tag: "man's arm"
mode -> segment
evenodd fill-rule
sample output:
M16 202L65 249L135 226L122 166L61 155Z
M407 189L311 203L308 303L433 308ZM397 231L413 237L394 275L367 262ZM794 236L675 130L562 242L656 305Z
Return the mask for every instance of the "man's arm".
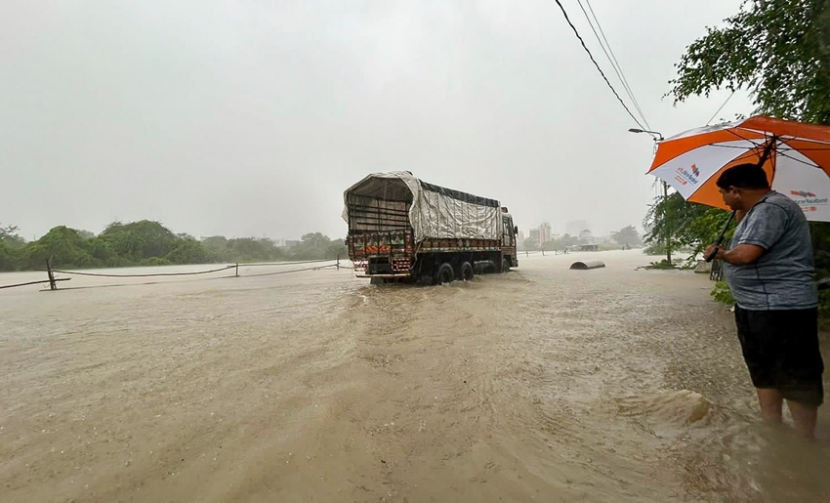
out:
M754 244L740 244L731 249L726 249L718 247L717 253L714 259L735 265L747 265L756 262L764 252L764 248ZM705 256L708 257L716 246L712 245L706 249Z
M783 209L773 204L761 204L754 209L754 215L751 221L747 221L741 236L734 248L728 249L710 245L705 252L707 257L717 249L717 255L713 258L735 265L745 265L754 263L782 236L787 224L787 216ZM735 216L742 221L747 215L743 212L738 211Z

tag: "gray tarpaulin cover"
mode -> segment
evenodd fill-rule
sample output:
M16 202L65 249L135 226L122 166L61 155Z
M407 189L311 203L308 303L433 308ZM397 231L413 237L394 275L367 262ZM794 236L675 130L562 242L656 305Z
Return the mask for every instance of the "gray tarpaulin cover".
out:
M369 200L394 201L411 201L409 220L413 228L415 241L419 242L427 238L450 239L501 239L501 209L498 201L434 185L421 181L408 172L372 173L345 191L344 198L346 204L342 216L348 222L348 201L356 202L361 201L365 203Z

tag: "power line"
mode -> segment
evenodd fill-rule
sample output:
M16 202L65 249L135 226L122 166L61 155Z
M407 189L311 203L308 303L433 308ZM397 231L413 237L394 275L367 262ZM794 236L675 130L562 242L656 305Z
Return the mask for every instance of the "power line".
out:
M626 111L628 114L641 129L647 129L634 115L618 94L595 59L593 55L586 45L583 39L569 17L565 9L560 0L554 0L559 7L566 21L571 28L596 68L614 95Z
M581 0L577 0L591 27L599 43L616 72L628 95L646 126L651 129L650 125L647 120L619 63L595 13L592 7L590 0L585 0L585 4L587 5L602 38L602 42L594 29L590 19L583 6ZM605 50L606 45L608 50Z
M732 92L727 98L723 104L720 107L707 122L706 125L709 125L722 110L735 94L735 91L732 91Z
M594 25L594 23L586 10L581 0L577 0L577 3L582 11L589 25L606 57L610 63L618 78L622 84L631 99L631 94L626 86L625 80L621 74L621 70L617 66L609 53L610 48L606 49L606 43L605 45ZM597 21L597 27L599 27L599 23Z

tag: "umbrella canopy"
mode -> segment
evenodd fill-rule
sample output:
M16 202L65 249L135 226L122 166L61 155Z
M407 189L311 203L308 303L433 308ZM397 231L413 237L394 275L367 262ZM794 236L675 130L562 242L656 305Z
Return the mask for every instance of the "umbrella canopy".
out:
M757 116L745 120L691 130L659 142L653 163L648 173L662 179L676 190L688 201L724 209L729 209L724 203L715 182L722 172L735 165L761 162L773 189L788 196L800 205L808 219L814 221L830 221L830 127L776 119L764 116Z

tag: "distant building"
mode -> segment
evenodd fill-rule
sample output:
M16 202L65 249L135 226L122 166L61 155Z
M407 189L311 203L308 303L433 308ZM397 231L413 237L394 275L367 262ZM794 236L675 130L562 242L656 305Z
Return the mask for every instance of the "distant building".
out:
M535 242L541 244L540 237L540 230L539 228L529 229L529 237Z
M579 236L581 232L585 231L590 229L589 222L583 220L569 222L566 226L566 233L572 236Z
M539 228L539 242L543 244L549 242L551 239L551 228L549 223L545 222L545 223L541 224Z
M284 238L277 238L273 240L273 241L277 247L281 248L285 248L287 249L300 244L300 240L291 240Z

